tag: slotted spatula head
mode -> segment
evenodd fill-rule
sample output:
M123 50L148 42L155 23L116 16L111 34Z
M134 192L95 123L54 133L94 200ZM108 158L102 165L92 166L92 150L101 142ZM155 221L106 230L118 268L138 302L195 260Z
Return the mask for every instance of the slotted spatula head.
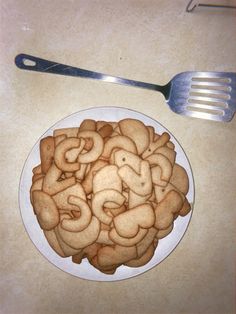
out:
M175 76L170 82L170 90L167 98L167 102L171 109L176 113L193 117L221 121L230 121L234 116L236 109L236 73L230 72L184 72Z

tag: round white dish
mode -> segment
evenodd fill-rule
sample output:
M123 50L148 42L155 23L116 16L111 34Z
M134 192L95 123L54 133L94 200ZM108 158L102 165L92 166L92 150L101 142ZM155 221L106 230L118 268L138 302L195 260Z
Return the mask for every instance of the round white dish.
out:
M136 276L145 272L156 266L161 262L174 250L181 240L185 233L189 224L193 210L194 196L194 185L193 176L190 164L186 155L183 149L173 135L163 126L155 120L143 114L136 111L119 107L96 107L77 112L59 121L46 131L38 140L32 149L24 165L21 176L19 190L19 201L22 219L29 237L37 248L45 258L60 269L72 275L85 279L99 281L115 281L130 278ZM32 206L30 202L30 189L32 181L32 170L36 165L40 163L39 146L40 139L44 137L52 134L54 129L66 127L74 127L79 126L84 119L88 119L114 121L118 121L125 118L131 118L141 120L145 125L149 125L154 127L157 133L169 132L172 141L175 145L176 154L176 162L185 168L189 177L189 191L187 195L188 201L192 205L192 209L190 213L184 217L179 217L175 220L172 232L166 237L158 241L158 246L152 259L144 266L137 268L133 268L121 265L113 275L107 275L102 273L89 264L88 259L83 259L82 263L78 265L72 262L71 257L63 258L57 255L50 247L40 227L34 214Z

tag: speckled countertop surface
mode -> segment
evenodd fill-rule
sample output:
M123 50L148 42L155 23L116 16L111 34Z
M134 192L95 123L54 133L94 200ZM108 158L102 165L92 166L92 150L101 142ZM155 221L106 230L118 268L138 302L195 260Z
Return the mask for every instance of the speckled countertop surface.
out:
M67 77L31 73L17 69L14 64L14 57L19 53L23 52L47 59L134 79L164 84L176 73L187 70L236 71L235 11L199 9L192 14L184 12L187 1L116 0L84 0L52 1L2 0L0 13L1 45L0 53L1 75L0 79L1 107L0 113L1 135L0 145L1 181L0 199L1 213L0 225L1 261L0 312L4 314L87 313L207 313L212 314L235 313L235 245L236 145L236 118L230 123L219 123L182 117L171 112L165 104L162 95L154 92L98 82ZM39 253L30 240L23 226L18 205L18 189L21 171L28 154L38 137L58 120L76 111L91 107L112 105L135 109L156 119L170 130L180 142L189 158L193 171L196 190L196 200L191 223L181 243L169 257L157 267L138 277L120 282L110 283L93 282L76 278L56 268Z

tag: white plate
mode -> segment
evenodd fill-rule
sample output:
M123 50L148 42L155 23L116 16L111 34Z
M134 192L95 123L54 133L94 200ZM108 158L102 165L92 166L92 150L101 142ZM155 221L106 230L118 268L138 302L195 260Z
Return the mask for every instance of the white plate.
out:
M185 233L191 218L192 211L184 217L179 217L175 220L172 232L166 237L160 241L153 257L150 262L143 266L138 268L132 268L125 266L119 267L113 275L107 275L100 272L90 265L85 258L80 265L71 262L71 257L63 258L59 256L52 250L39 226L30 201L29 193L32 180L32 168L40 163L39 146L40 139L44 137L52 134L54 129L66 127L74 127L79 126L83 119L88 119L114 121L118 121L125 118L132 118L140 120L146 125L153 126L158 134L165 131L169 133L171 137L171 141L175 144L176 156L176 162L185 168L189 177L189 190L187 197L193 208L194 196L194 182L190 164L185 153L180 145L171 133L163 126L153 119L141 113L128 109L116 107L97 107L77 112L63 119L55 124L42 135L32 149L25 163L20 180L19 193L19 200L21 213L24 224L30 238L37 248L49 261L62 270L73 275L84 279L100 281L113 281L125 279L141 274L157 265L167 257L176 247Z

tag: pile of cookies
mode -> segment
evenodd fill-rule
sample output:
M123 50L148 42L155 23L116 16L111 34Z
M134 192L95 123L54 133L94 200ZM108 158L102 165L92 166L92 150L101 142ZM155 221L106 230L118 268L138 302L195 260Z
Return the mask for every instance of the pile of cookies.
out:
M57 254L63 257L72 256L72 262L80 264L83 258L87 258L92 265L105 274L113 274L121 264L133 267L143 266L151 260L160 239L168 235L172 230L174 221L179 215L183 216L189 213L191 207L186 197L189 187L189 182L187 174L184 168L175 162L176 158L175 146L170 140L169 133L157 134L152 126L147 126L141 121L134 119L124 119L118 122L97 121L86 119L78 127L59 129L54 130L53 135L43 138L40 142L40 155L41 163L33 169L32 185L30 191L30 199L39 224L49 244Z

